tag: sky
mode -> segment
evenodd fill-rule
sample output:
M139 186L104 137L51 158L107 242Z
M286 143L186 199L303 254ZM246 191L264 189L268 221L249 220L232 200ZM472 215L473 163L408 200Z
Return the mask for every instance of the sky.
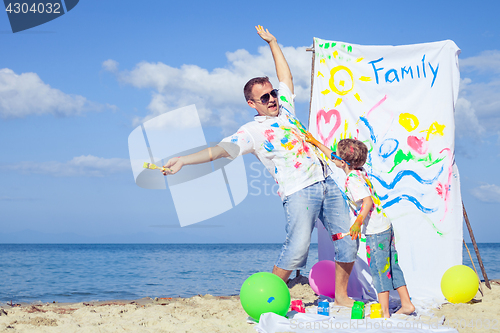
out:
M456 162L460 173L462 198L478 242L498 242L500 220L496 212L500 203L500 177L494 165L500 162L500 24L497 17L500 3L492 1L430 1L408 2L397 1L319 2L313 6L303 1L256 3L190 1L189 6L179 1L107 1L85 0L60 18L22 32L13 34L5 11L0 17L0 243L281 243L285 237L283 208L272 179L253 155L244 156L249 188L249 194L242 203L222 214L181 229L170 190L145 190L135 184L129 157L128 136L142 122L191 103L196 105L207 142L217 142L253 119L254 112L245 104L242 89L246 81L255 76L267 75L276 83L273 61L267 45L257 34L254 26L261 24L277 37L290 66L294 78L297 116L308 125L311 63L311 52L306 51L315 37L365 45L399 45L452 40L461 48L460 61L461 85L455 111L456 129ZM464 238L469 241L465 227Z

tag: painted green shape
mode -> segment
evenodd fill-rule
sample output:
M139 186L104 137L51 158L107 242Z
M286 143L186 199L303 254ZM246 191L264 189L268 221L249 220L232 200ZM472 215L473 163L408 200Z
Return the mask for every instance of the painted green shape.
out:
M334 139L334 141L332 145L331 144L330 149L334 152L336 152L338 144L337 139Z
M333 42L332 41L331 46L332 48L336 46L337 43Z
M328 55L328 59L331 59L331 57L332 56Z
M360 238L360 240L361 242L366 243L366 238Z
M352 52L352 46L348 46L347 50L348 52Z
M384 250L384 245L381 243L378 244L378 245L381 250Z
M325 43L325 47L323 48L328 49L330 47L330 43Z
M372 143L371 140L364 140L366 141L362 141L368 148L369 146L368 151L369 153L373 151L374 148Z
M341 47L344 48L347 46L344 44L342 44Z
M408 151L408 153L404 153L402 149L399 149L395 155L394 158L394 165L388 173L390 173L394 170L396 166L400 164L404 161L408 162L411 160L418 162L422 162L426 168L438 163L445 159L445 156L433 160L431 153L430 153L426 156L422 158L416 158L415 154L414 156L411 151Z
M286 98L285 96L281 95L280 98L281 100L289 104L290 104Z
M394 255L395 263L398 263L398 256L396 252Z
M319 44L319 47L322 48L323 48L324 44Z

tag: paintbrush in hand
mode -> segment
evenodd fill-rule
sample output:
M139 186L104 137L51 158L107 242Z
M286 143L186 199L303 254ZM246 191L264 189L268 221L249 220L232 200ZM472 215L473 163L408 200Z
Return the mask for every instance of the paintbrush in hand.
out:
M159 167L154 164L145 162L143 165L144 168L153 170L158 169L163 172L163 171L168 170L172 171L171 170L171 169L163 167Z

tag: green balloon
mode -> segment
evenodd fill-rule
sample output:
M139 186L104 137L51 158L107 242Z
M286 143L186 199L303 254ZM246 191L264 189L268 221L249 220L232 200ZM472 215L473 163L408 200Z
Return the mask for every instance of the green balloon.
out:
M241 288L240 293L240 301L243 308L248 315L257 321L259 321L262 313L272 312L279 315L284 316L287 314L291 301L290 293L288 287L282 279L276 275L266 272L260 272L252 275L246 279Z

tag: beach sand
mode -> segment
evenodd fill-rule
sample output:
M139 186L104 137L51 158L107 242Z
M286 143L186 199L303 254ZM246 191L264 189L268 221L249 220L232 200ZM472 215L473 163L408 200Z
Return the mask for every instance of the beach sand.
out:
M464 304L457 304L445 303L438 309L432 311L437 317L445 316L445 325L455 328L460 332L500 332L500 280L490 280L491 290L486 287L484 282L481 283L484 296L479 291L472 301Z
M27 304L19 306L3 306L0 310L0 332L160 332L255 332L253 325L247 323L247 316L240 304L239 296L218 297L209 295L200 295L189 298L176 298L156 299L146 298L133 301L117 301L62 304L63 303ZM461 332L500 332L499 318L500 310L500 285L498 281L492 281L492 291L483 286L484 296L479 295L469 304L443 304L440 309L433 310L436 316L445 316L445 324L453 324ZM293 283L290 290L292 300L301 299L306 307L315 306L318 298L307 284ZM476 329L477 326L460 328L460 321L464 319L479 322L483 319L483 326L488 318L492 326L496 319L496 330Z

